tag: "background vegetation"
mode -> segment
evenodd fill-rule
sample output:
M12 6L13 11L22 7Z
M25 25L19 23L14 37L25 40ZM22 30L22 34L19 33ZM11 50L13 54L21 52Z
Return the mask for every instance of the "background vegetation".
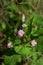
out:
M43 0L0 0L0 65L43 65ZM18 33L19 30L23 30L25 32L23 36L21 38ZM34 41L38 44L34 46L33 46L31 42L32 40L36 40ZM23 25L24 23L28 26L24 27L22 27L22 23ZM8 44L10 43L10 49L8 45Z

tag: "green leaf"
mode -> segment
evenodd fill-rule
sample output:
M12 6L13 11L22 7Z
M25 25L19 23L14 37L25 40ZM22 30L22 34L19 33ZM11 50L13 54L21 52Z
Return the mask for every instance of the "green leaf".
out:
M5 65L13 65L17 63L15 62L21 62L22 58L21 60L21 55L14 55L10 56L4 55L4 61Z
M4 22L3 21L1 26L4 31L6 28L6 23Z
M29 47L18 45L20 46L15 46L14 49L17 53L23 55L27 55L31 54L31 49Z
M22 46L20 45L18 46L14 46L14 49L18 54L22 48Z
M33 27L31 32L32 36L36 31L37 33L38 28L37 25L34 29Z
M30 43L28 42L29 43L25 43L25 47L30 47Z
M21 40L20 39L16 39L15 42L15 44L21 44Z
M31 53L31 49L28 47L23 47L20 52L20 54L25 55L30 55Z

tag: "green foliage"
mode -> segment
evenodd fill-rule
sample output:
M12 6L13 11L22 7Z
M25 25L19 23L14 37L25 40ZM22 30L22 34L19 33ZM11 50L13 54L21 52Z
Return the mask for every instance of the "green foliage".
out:
M20 46L16 46L15 48L14 46L14 50L19 54L24 55L30 55L31 53L31 49L27 47L23 46L24 47Z
M5 55L4 57L4 61L5 65L14 65L18 62L21 62L22 59L20 55L16 55L8 56Z
M20 54L25 55L30 55L31 53L31 49L27 47L23 47L20 53Z
M15 5L17 4L12 4L14 3L7 5L6 9L7 7L7 10L16 11L16 13L20 11L19 10L17 6Z
M37 6L38 0L34 1L36 0L10 0L12 1L8 0L0 0L0 4L1 2L0 7L0 24L1 22L0 27L0 37L1 41L0 46L0 51L1 55L4 59L4 62L3 60L2 65L26 65L25 63L29 63L27 65L29 64L30 65L43 65L43 56L42 58L43 50L43 18L41 16L39 11L37 11L38 9L37 10L38 7ZM22 24L26 24L27 26L22 27ZM21 31L19 35L18 31L20 30L22 30L22 33ZM24 31L24 34L21 38L20 34L21 36L23 33ZM8 43L9 45L10 43L10 49L9 47ZM33 40L33 43L30 42ZM24 18L23 16L24 14ZM37 45L34 45L35 44Z
M43 57L41 57L37 62L36 64L38 65L42 65L43 63Z

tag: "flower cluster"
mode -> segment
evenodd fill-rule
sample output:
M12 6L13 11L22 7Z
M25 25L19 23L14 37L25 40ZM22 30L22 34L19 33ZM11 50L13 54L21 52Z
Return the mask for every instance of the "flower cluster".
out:
M17 33L20 38L24 36L25 33L26 32L21 29L19 29ZM23 13L22 19L23 25L22 23L22 28L26 28L27 26L28 25L24 23L25 19L25 15ZM32 46L36 46L37 42L34 40L32 40L30 41ZM7 45L7 48L12 48L13 46L10 41ZM26 39L24 37L24 42L26 42Z

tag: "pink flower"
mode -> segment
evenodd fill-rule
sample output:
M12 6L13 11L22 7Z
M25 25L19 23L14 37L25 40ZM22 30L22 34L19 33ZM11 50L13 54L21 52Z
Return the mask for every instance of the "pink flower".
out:
M22 27L26 27L28 26L24 23L23 22Z
M7 48L12 48L13 46L10 41L7 45Z
M18 34L21 38L24 34L24 31L23 30L19 30L18 33Z
M31 41L32 46L34 46L38 43L34 40Z

